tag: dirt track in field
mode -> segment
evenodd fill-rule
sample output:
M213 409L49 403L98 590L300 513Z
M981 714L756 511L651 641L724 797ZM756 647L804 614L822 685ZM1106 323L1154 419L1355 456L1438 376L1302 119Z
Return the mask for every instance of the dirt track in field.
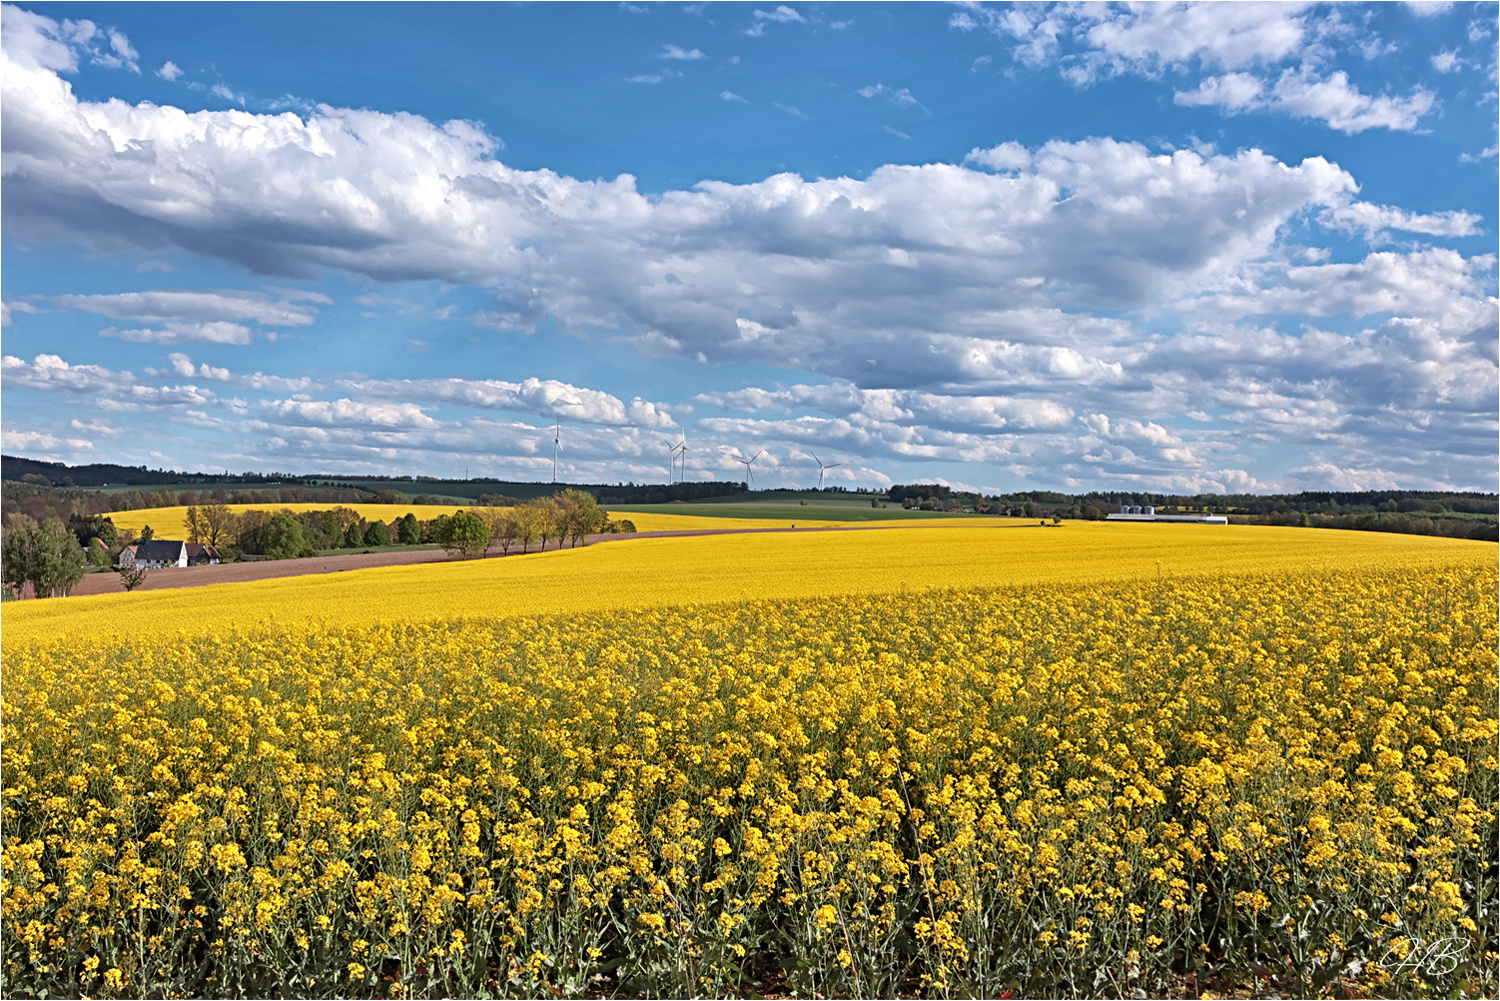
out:
M165 569L150 572L137 590L146 591L339 572L370 568L461 561L440 550L411 551L327 556ZM591 545L603 542L625 542L633 539L735 534L880 530L886 526L860 526L856 524L846 527L676 530L588 536L584 544ZM113 572L86 574L71 593L76 596L124 592L119 575ZM492 549L483 559L503 559L499 551ZM559 544L549 543L546 551L555 551ZM513 548L509 556L523 555Z

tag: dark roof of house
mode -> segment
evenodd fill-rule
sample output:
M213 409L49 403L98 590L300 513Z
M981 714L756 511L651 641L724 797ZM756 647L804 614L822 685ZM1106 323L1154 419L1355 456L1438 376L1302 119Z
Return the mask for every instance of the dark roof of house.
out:
M135 544L135 559L146 561L177 561L182 555L184 543L180 541L164 540L152 540Z
M187 555L189 559L193 559L197 557L201 554L205 554L212 559L219 559L220 555L216 547L209 545L190 542L186 544Z

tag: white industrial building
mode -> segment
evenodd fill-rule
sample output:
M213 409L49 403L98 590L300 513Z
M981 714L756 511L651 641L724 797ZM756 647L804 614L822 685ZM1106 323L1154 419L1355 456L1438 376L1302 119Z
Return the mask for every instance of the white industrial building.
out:
M1153 505L1122 505L1119 513L1108 514L1105 520L1137 522L1173 522L1207 524L1228 524L1227 517L1212 515L1157 515Z

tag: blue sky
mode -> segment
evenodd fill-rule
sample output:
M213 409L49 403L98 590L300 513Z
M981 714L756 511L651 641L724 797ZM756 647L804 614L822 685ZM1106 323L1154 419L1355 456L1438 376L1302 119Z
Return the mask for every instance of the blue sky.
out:
M737 478L753 452L758 486L813 484L819 454L846 487L929 480L985 490L1239 491L1496 487L1497 4L1269 5L162 5L49 3L3 7L3 442L7 454L190 468L550 478L552 422L563 420L564 479L662 481L669 444L687 435L691 478Z

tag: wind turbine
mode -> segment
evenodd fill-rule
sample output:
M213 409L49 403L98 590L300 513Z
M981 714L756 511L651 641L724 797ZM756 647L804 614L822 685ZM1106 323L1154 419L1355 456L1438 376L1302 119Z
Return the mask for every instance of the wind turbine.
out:
M673 484L676 467L676 460L678 448L677 444L671 443L670 438L666 439L669 446L669 485Z
M824 464L813 452L813 456L820 468L820 472L818 486L819 491L823 490L824 474L827 469L834 468L844 464L841 462L829 464Z
M681 441L677 447L681 453L681 462L679 476L679 482L685 482L686 456L689 450L684 430Z
M753 474L751 470L751 465L755 460L764 450L757 451L750 459L740 459L734 460L746 466L748 486L753 487Z
M554 429L554 464L552 482L557 484L557 465L558 455L560 451L560 417L558 417ZM577 406L581 406L580 401L566 400L558 401L564 405Z
M670 439L666 439L669 445L669 485L677 481L673 478L677 467L676 465L679 452L685 453L687 448L684 434L683 440L675 444L670 443Z

